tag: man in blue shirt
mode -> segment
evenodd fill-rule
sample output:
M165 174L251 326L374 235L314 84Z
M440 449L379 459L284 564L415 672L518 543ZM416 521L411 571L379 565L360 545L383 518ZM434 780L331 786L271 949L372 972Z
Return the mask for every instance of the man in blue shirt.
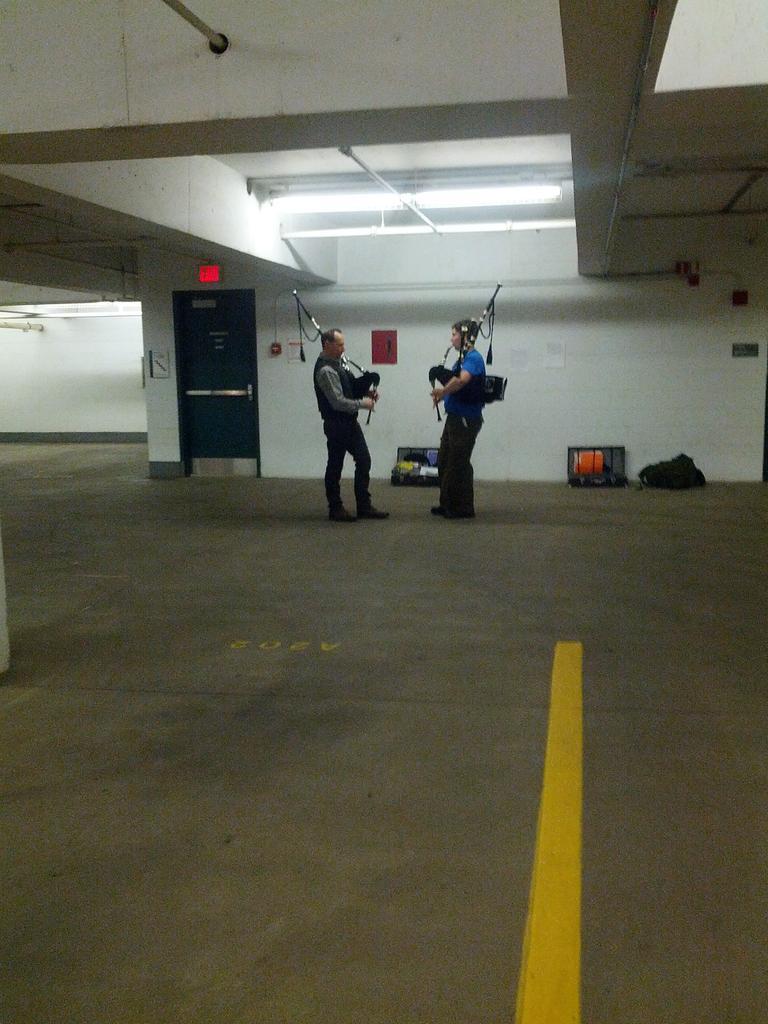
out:
M447 518L474 518L473 468L470 460L477 436L483 424L482 410L484 405L485 365L482 357L474 346L478 331L478 323L472 320L462 320L452 326L451 343L460 355L452 369L454 374L444 387L437 387L431 392L434 406L443 400L446 417L438 457L438 466L440 481L440 504L431 509L433 514Z

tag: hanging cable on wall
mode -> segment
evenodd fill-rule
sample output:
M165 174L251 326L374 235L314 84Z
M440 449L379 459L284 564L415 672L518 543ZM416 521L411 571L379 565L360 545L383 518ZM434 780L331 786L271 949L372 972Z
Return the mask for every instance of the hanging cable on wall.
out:
M377 372L367 370L347 357L346 353L342 353L340 361L342 368L348 372L352 378L353 397L357 399L370 396L377 400L377 389L381 379ZM296 301L299 327L300 347L300 358L302 362L306 362L303 346L305 338L309 343L313 343L320 339L323 333L322 329L316 320L299 299L298 292L294 289L292 293ZM311 334L306 328L302 319L302 315L312 323L315 333ZM361 375L355 378L349 367L359 370ZM373 406L369 409L366 424L370 423Z
M309 343L315 343L321 336L322 330L316 320L303 304L299 298L297 290L294 289L292 293L296 301L299 333L300 355L300 360L306 363L306 358L303 345L304 339ZM310 333L306 327L303 317L310 321L314 329L314 333Z
M483 311L479 320L477 332L479 336L488 340L489 345L486 360L486 365L492 365L493 359L492 341L495 322L495 298L502 286L499 281L493 294L486 307ZM487 319L487 326L484 326Z

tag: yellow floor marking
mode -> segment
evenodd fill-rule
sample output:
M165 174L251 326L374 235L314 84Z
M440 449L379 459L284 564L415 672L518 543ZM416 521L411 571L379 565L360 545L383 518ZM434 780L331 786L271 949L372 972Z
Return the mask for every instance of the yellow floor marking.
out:
M582 644L574 642L559 642L555 648L546 754L529 904L516 1006L516 1024L580 1024L580 1006L582 754Z

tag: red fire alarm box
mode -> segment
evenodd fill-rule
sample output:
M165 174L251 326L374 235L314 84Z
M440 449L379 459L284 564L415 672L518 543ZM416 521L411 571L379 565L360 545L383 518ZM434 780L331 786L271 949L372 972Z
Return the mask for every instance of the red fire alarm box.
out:
M273 356L279 356L282 352L282 346L280 342L273 342L270 346L270 354Z
M397 364L397 330L372 330L372 364Z

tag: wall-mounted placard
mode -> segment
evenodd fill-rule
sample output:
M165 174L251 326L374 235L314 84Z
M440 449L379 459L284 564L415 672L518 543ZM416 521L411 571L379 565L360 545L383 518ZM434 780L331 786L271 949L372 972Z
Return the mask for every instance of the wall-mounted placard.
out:
M397 364L397 330L372 330L372 364Z
M757 343L733 343L732 348L732 355L734 358L745 357L758 357L759 351L759 347Z

